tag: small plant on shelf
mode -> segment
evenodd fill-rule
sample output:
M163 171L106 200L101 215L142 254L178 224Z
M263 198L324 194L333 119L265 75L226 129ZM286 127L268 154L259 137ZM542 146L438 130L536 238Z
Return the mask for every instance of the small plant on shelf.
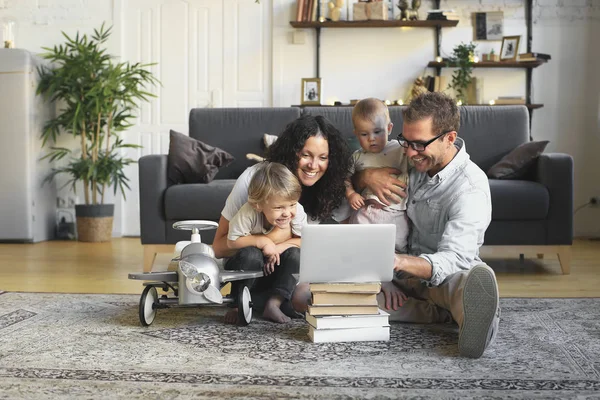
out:
M477 44L471 43L466 44L461 42L462 43L453 48L453 56L448 59L449 66L457 68L452 75L452 81L449 87L455 90L457 100L461 100L462 104L467 104L467 88L472 80L471 76L473 63L473 54Z

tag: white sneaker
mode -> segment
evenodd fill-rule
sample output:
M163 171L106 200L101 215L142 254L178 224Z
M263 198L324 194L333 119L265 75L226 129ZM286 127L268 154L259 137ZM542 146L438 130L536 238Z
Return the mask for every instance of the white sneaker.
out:
M459 352L461 356L473 358L479 358L495 337L498 329L499 319L499 299L498 288L494 272L490 267L484 264L480 264L472 268L467 275L463 293L463 301L464 319L459 334Z

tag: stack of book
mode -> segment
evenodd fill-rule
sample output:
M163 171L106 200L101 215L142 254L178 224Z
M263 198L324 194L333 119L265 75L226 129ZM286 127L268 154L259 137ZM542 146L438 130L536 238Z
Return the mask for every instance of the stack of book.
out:
M432 9L434 10L429 10L428 13L427 20L459 20L460 18L458 14L452 9L448 10L436 9Z
M378 283L319 283L310 285L312 303L308 308L306 315L306 320L309 324L309 337L314 343L333 342L376 341L388 341L390 335L388 314L384 311L379 309L377 301L377 296L382 286Z
M530 53L520 53L518 59L518 61L522 62L529 61L535 61L542 60L546 62L552 58L549 54L533 52L528 52Z
M526 102L525 97L521 96L499 96L495 101L496 106L497 105L522 105L526 104Z

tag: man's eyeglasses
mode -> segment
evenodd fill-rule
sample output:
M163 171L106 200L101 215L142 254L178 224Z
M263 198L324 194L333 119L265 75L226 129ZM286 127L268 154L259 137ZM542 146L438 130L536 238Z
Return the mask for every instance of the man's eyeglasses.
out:
M401 132L397 137L397 140L403 148L408 148L409 146L414 150L418 152L425 151L426 147L444 135L453 131L452 130L443 132L432 139L426 142L409 141L403 137Z

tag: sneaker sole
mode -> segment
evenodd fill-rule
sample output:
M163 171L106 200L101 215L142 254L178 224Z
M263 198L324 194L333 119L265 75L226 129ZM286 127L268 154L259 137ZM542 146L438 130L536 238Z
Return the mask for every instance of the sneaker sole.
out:
M496 314L499 301L498 290L494 274L490 267L479 265L474 267L470 272L464 287L463 296L464 318L459 337L459 353L463 356L474 358L480 358L486 347L489 331Z

